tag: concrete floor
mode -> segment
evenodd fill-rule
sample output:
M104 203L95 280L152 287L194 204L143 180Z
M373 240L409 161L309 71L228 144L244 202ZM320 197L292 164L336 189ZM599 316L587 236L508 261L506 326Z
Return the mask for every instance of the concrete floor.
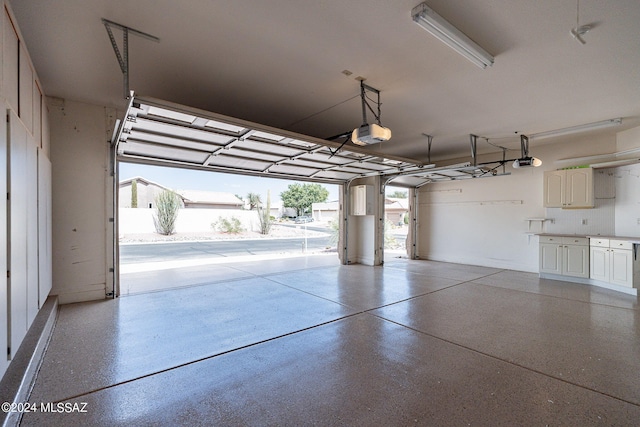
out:
M54 333L30 399L33 403L48 402L76 403L81 413L26 413L22 420L24 426L69 425L231 425L347 425L351 426L432 425L596 425L637 426L640 422L640 306L638 298L584 285L539 279L536 274L426 261L390 260L384 267L340 266L333 257L302 262L298 260L273 260L262 266L250 263L232 264L209 284L125 297L115 300L61 306Z

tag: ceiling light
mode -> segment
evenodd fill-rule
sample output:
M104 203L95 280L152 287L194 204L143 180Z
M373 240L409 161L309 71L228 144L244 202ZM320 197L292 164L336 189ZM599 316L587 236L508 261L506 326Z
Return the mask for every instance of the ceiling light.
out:
M622 118L616 118L614 119L606 120L587 124L564 128L561 129L543 132L530 135L531 139L540 139L565 135L587 131L611 127L616 126L622 124Z
M464 34L435 12L424 3L422 3L412 9L411 14L414 21L427 31L479 67L483 69L494 64L494 57L487 52Z

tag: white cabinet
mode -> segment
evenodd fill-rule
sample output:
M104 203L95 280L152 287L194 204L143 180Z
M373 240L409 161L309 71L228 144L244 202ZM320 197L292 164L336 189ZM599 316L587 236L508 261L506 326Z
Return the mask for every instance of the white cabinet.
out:
M640 264L637 260L637 254L634 250L633 243L624 240L592 238L590 245L590 257L591 261L590 274L591 279L609 283L614 285L626 287L634 287L634 283L640 281Z
M540 273L586 278L589 278L589 239L584 237L562 236L540 236Z
M373 186L369 185L358 185L350 188L351 192L351 215L357 216L372 215L374 214L373 203Z
M593 168L579 168L574 169L551 171L544 172L544 207L573 208L594 208Z

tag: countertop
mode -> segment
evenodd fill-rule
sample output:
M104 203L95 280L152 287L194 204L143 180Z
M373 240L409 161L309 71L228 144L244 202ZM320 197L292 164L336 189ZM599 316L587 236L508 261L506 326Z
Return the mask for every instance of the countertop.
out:
M627 241L631 242L635 244L640 244L640 237L617 236L603 235L586 235L574 234L552 233L538 233L535 235L542 236L546 236L569 237L574 237L596 239L603 239L618 240Z

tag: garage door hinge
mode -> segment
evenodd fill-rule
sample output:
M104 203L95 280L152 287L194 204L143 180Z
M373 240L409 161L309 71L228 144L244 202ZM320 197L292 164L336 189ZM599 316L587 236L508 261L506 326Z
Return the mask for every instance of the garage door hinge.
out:
M114 218L109 218L109 222L114 222Z
M135 116L129 115L126 119L127 121L135 123L137 121Z

